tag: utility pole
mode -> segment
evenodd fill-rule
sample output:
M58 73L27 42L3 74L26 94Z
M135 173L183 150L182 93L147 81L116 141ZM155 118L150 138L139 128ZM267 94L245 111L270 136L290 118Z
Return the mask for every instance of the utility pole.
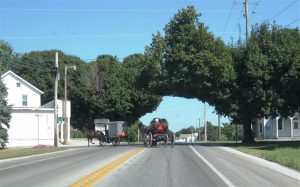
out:
M64 143L65 145L68 144L68 132L67 128L68 124L67 119L67 65L65 62L64 77L64 105L63 109L64 108L63 112L64 118L64 129L63 127L64 134L63 132L64 138Z
M56 147L58 146L58 142L57 127L57 98L58 82L59 77L58 60L58 52L56 52L55 57L55 75L54 92L54 146Z
M204 140L206 143L207 139L207 129L206 116L206 107L204 102L204 115L203 119L204 127Z
M221 137L221 133L220 120L220 114L218 114L218 121L219 135L219 140L220 142L222 138Z
M201 125L200 121L200 117L199 119L199 124L198 137L199 143L200 141L200 132L201 134L200 127L200 123Z
M67 116L68 107L67 106L67 69L69 68L73 68L74 72L76 70L76 66L75 65L71 66L68 67L66 63L65 62L64 79L64 108L63 106L64 110L63 110L64 126L63 124L64 128L63 127L64 131L64 144L68 144L70 139L70 123Z
M245 12L246 26L246 44L248 42L249 36L249 24L248 9L248 0L245 0L244 4L245 6Z
M140 141L139 140L140 132L138 127L138 136L137 140L138 138L137 142L139 143Z

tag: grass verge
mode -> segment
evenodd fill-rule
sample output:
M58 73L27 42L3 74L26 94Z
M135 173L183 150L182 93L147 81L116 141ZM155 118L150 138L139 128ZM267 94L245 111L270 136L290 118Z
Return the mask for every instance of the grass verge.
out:
M294 169L300 171L300 141L289 141L279 142L272 141L268 142L257 142L253 144L248 145L238 144L226 143L223 145L231 147L245 153L252 155L283 165Z
M67 149L68 148L58 147L52 147L50 148L14 148L0 149L0 160L3 159L13 158L25 156L35 155L39 154L55 152Z

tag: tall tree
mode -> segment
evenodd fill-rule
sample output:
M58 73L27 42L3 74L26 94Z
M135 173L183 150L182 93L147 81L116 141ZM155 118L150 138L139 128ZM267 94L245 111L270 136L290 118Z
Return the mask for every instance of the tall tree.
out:
M9 123L11 116L11 108L10 105L9 107L6 99L7 97L7 90L1 79L1 76L4 71L5 70L6 70L8 65L14 57L13 51L11 47L6 43L0 40L0 138L4 140L6 142L8 138L7 132L6 128L9 128Z
M228 102L235 105L235 115L231 115L234 121L243 125L244 132L243 143L254 143L254 137L251 128L251 123L258 118L280 115L287 116L292 115L299 110L299 100L297 95L299 91L295 85L299 80L300 67L299 30L295 29L282 28L275 24L270 27L269 23L254 26L247 45L238 45L233 51L233 55L235 62L235 69L237 76L235 83L236 87L231 92L231 96Z

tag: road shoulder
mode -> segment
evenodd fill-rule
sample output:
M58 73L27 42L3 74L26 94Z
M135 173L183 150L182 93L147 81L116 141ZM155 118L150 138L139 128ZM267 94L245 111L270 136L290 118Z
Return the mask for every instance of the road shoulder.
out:
M232 148L226 147L218 147L221 149L228 152L244 157L252 161L276 172L294 179L300 181L300 172L297 171L290 168L288 168L279 164L263 159L258 157L241 152Z

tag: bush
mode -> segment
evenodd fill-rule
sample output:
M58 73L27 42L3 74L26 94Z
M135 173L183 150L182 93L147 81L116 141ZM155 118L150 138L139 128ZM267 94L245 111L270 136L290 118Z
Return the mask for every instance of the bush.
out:
M0 138L6 142L8 141L8 138L7 129L1 128L0 126Z
M78 131L73 131L72 134L72 136L70 137L75 138L86 138L86 134L80 130L76 130Z

